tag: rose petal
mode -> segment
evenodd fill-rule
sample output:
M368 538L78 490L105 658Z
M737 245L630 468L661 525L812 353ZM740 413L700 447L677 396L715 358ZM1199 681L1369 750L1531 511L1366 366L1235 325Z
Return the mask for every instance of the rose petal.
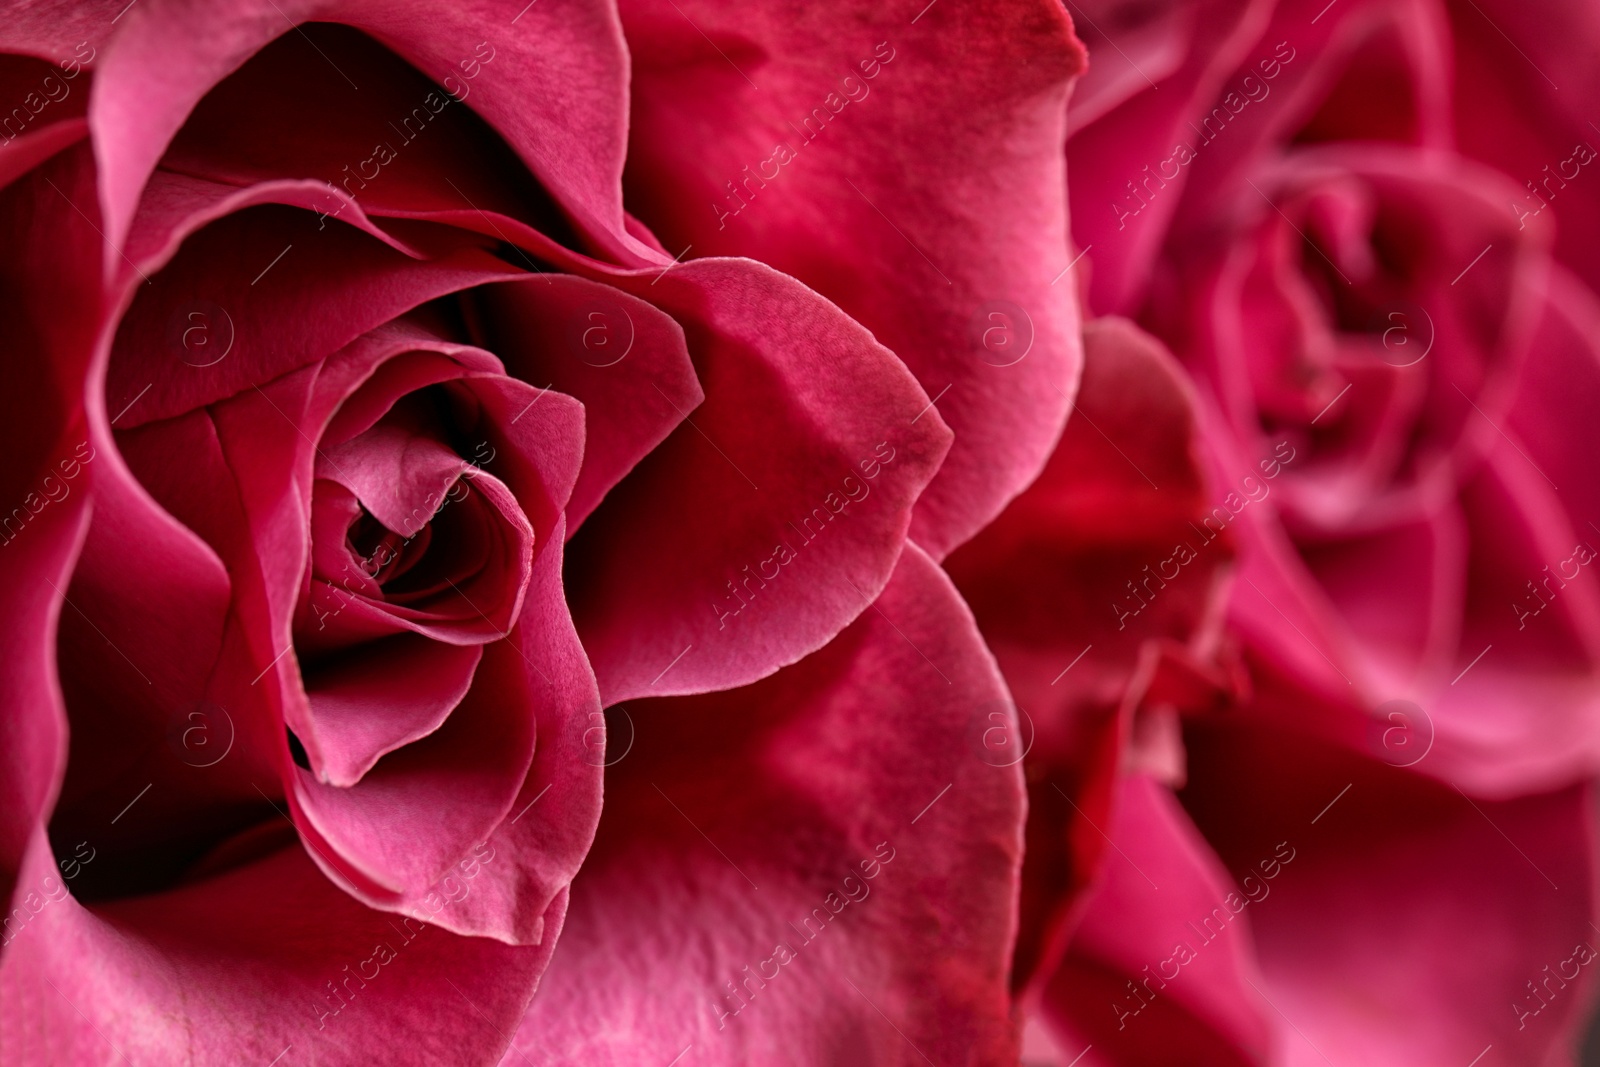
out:
M1453 77L1449 53L1441 45L1437 10L1426 4L1357 0L1321 19L1319 10L1274 4L1271 18L1240 58L1247 60L1217 94L1203 101L1188 140L1198 157L1186 165L1188 203L1173 217L1173 229L1187 240L1202 239L1203 221L1240 203L1261 198L1246 182L1263 164L1282 157L1284 145L1303 133L1307 144L1346 140L1392 145L1398 143L1433 150L1449 148L1453 137L1448 116ZM1250 101L1244 74L1254 74L1269 94ZM1362 100L1383 100L1377 108L1359 108ZM1262 81L1266 70L1278 70L1275 80Z
M1188 168L1176 165L1176 144L1195 141L1188 122L1205 115L1228 75L1255 44L1273 5L1262 0L1216 0L1162 7L1087 3L1075 8L1074 24L1089 44L1094 60L1070 103L1067 181L1074 235L1095 268L1088 287L1089 305L1098 313L1132 314L1187 182Z
M910 544L882 599L827 649L749 689L613 710L612 729L627 721L640 734L631 750L614 755L604 827L574 890L574 909L554 971L521 1027L508 1062L665 1063L689 1046L701 1063L936 1062L999 1063L1017 1055L1004 985L1022 798L1018 768L987 765L972 748L973 708L1003 702L1004 690L953 588L921 550Z
M474 0L418 18L412 4L399 0L379 4L292 0L270 4L241 0L207 12L204 34L193 33L190 10L176 3L143 4L125 13L117 35L101 55L90 113L102 170L102 202L108 239L119 248L129 228L137 198L165 148L201 97L262 47L305 21L345 22L386 43L432 78L460 80L482 56L480 41L494 51L493 76L470 84L474 109L498 129L593 243L622 252L636 245L625 234L618 181L624 148L626 59L615 14L602 3L552 10L534 6L514 17L522 24L487 43L482 28L503 23L505 13L482 0Z
M435 732L467 693L484 650L482 645L453 645L410 634L402 634L344 654L327 669L307 674L306 687L317 738L321 772L331 785L346 787L356 784L383 755Z
M1080 893L1102 861L1103 839L1093 826L1104 825L1136 708L1160 675L1184 655L1183 646L1206 648L1216 641L1221 580L1232 558L1228 539L1194 525L1206 515L1205 481L1197 453L1194 396L1180 369L1159 342L1124 320L1100 319L1084 328L1085 372L1075 412L1042 475L990 526L948 558L949 573L967 598L1028 723L1020 741L1040 774L1032 780L1015 981L1026 988L1048 976L1081 909Z
M313 213L268 204L227 216L193 233L149 285L140 285L120 325L106 388L112 403L126 402L150 387L123 426L175 415L240 393L328 356L368 331L433 298L517 272L477 248L464 248L421 263L344 224L320 227ZM292 260L296 248L313 254Z
M0 899L10 906L29 851L44 855L43 865L54 868L43 828L61 782L68 742L66 711L56 671L56 632L73 563L90 519L87 471L63 498L50 501L44 477L61 478L76 463L79 443L87 441L90 404L87 391L97 294L98 241L91 222L72 209L68 194L88 199L93 182L92 164L86 147L77 147L41 164L37 170L0 190L0 247L0 314L8 324L10 355L0 366L0 439L9 458L0 479L0 610L9 654L0 663L0 695L10 712L0 716Z
M607 704L644 695L669 695L745 685L821 646L868 605L889 577L910 519L911 506L944 454L949 434L906 369L861 328L807 288L760 265L738 260L696 260L659 273L619 280L672 313L684 327L707 400L611 493L574 543L570 597Z
M34 60L8 55L0 55L0 99L20 102L5 119L5 143L0 145L0 187L7 185L52 156L87 136L88 128L83 112L88 90L87 79L74 87L70 79L62 80L62 71ZM47 77L65 93L61 98L40 99L40 90L47 88ZM42 101L36 113L28 103L30 98Z
M1519 1027L1518 1005L1538 1006L1524 983L1540 984L1581 943L1595 941L1590 924L1594 885L1592 797L1581 787L1501 802L1470 798L1450 786L1316 743L1290 730L1305 715L1295 703L1273 704L1262 712L1189 732L1191 782L1182 799L1204 835L1238 879L1286 846L1295 857L1271 884L1271 897L1249 908L1263 978L1260 995L1273 1011L1293 1023L1281 1031L1284 1062L1370 1063L1378 1067L1425 1062L1469 1062L1490 1044L1509 1063L1542 1063L1567 1055L1594 985L1592 966L1574 984L1549 986L1542 1012ZM1473 945L1473 966L1458 966L1462 944Z
M1408 693L1439 683L1439 674L1451 669L1461 633L1469 549L1468 524L1457 504L1445 492L1430 493L1432 506L1412 522L1396 521L1364 535L1360 530L1322 544L1312 542L1302 547L1302 557L1322 591L1341 616L1356 656L1344 669L1367 690L1376 693Z
M565 909L564 895L549 907L543 944L519 948L480 938L466 938L410 920L396 920L365 908L328 883L295 845L217 876L157 895L84 909L70 895L45 906L7 954L0 970L0 992L10 1010L0 1014L0 1039L19 1062L84 1063L272 1062L352 1065L370 1062L375 1040L383 1042L385 1062L410 1067L441 1062L490 1062L503 1048L552 951ZM50 867L48 858L33 865L32 875Z
M635 60L632 131L626 179L631 207L675 253L755 257L801 280L835 302L905 361L956 433L949 457L918 504L912 535L938 559L976 532L1037 474L1062 426L1081 359L1075 305L1061 276L1069 265L1063 183L1064 105L1084 54L1060 5L1025 0L979 6L939 5L913 17L874 3L827 9L797 5L758 15L698 0L673 7L630 2L621 6Z
M670 317L644 301L612 287L570 275L547 275L504 285L483 286L471 294L482 310L486 345L501 356L512 376L570 395L586 405L583 469L567 507L569 529L574 531L622 477L655 449L704 398L686 347L682 328Z
M278 37L203 97L162 159L162 167L233 186L252 186L287 178L315 178L320 192L313 210L340 218L358 195L365 213L417 217L443 206L510 214L573 247L581 242L559 208L501 136L473 109L486 98L482 90L519 72L506 70L497 79L499 50L487 40L461 57L473 74L453 70L443 88L378 41L346 26L322 22Z
M1090 642L1100 650L1084 666L1085 673L1109 672L1126 677L1144 641L1154 636L1194 634L1203 624L1221 567L1230 559L1216 533L1193 526L1207 513L1206 486L1198 455L1193 390L1162 344L1123 319L1098 319L1085 328L1086 370L1074 414L1043 474L993 525L949 559L949 570L971 605L1019 700L1035 714L1052 717L1092 686L1055 687L1062 670ZM1174 545L1189 547L1180 557Z
M1252 873L1248 896L1236 885L1169 792L1145 776L1131 776L1118 783L1115 813L1106 831L1118 854L1108 856L1101 882L1090 897L1070 951L1045 991L1042 1011L1063 1047L1095 1046L1102 1062L1125 1065L1165 1063L1181 1047L1189 1062L1205 1064L1269 1064L1276 1023L1272 1012L1248 987L1260 981L1250 929L1257 899L1264 901L1273 884Z
M407 896L422 897L478 842L484 842L509 812L527 774L534 750L535 726L528 707L536 694L516 649L497 643L487 646L466 694L437 730L381 760L354 785L325 784L305 770L295 776L292 796L296 813L309 822L309 829L336 852L340 869L351 869L367 880Z
M469 897L435 920L458 932L486 935L513 943L528 943L540 938L546 909L562 897L589 851L600 815L603 760L589 742L604 724L594 680L561 594L563 528L557 523L549 543L553 548L536 558L521 622L504 644L515 648L545 688L532 706L537 722L537 744L533 763L512 806L512 814L490 840L494 848L503 848L514 861L485 867ZM428 897L412 906L432 907Z
M475 475L456 503L440 494L447 504L413 540L415 546L397 554L418 553L422 558L415 568L395 578L390 589L374 593L349 585L340 574L316 574L306 596L296 607L295 634L300 657L309 661L360 642L408 631L451 643L474 644L501 638L515 623L527 580L533 534L512 493L494 477L482 472Z
M1595 118L1586 102L1594 98L1600 75L1590 57L1589 45L1600 33L1596 12L1582 5L1550 11L1547 17L1532 17L1517 4L1491 1L1478 10L1446 8L1456 70L1483 70L1483 78L1456 78L1452 86L1454 127L1460 150L1526 182L1509 208L1521 224L1532 226L1559 217L1555 254L1593 290L1600 289L1600 259L1592 236L1600 231L1600 199L1569 187L1562 175L1585 174L1593 156L1577 150L1586 144L1592 153L1595 143L1589 123Z
M317 476L338 481L354 492L364 508L390 530L410 538L433 517L432 507L470 465L434 435L435 427L411 424L403 415L381 423L353 438L332 447L318 449Z
M1600 671L1600 597L1577 561L1596 543L1593 531L1575 527L1550 485L1529 470L1527 457L1509 444L1493 453L1484 470L1464 488L1464 506L1475 535L1468 560L1460 638L1447 677L1440 679L1427 706L1439 735L1438 754L1417 768L1491 796L1507 796L1590 773L1600 762L1600 745L1595 728L1600 702L1596 695L1596 676Z
M320 739L288 643L292 609L306 572L305 540L316 442L342 397L355 396L357 413L338 422L342 439L363 432L406 387L440 381L442 355L455 353L453 429L487 446L474 457L504 477L506 502L536 526L533 572L520 614L536 636L496 642L498 698L468 714L471 695L439 730L379 761L352 790L302 782L293 804L315 859L341 886L372 906L394 911L426 910L440 874L501 826L515 800L523 812L539 791L557 784L561 790L495 840L508 857L471 900L438 920L455 931L532 944L542 936L542 915L570 879L590 841L598 814L599 770L570 755L576 744L556 741L598 709L593 678L566 615L560 584L560 509L576 479L581 455L581 411L572 399L539 391L489 372L485 354L432 340L414 326L395 326L329 360L212 406L220 479L244 504L235 530L220 542L231 552L247 553L237 564L249 610L258 691L283 703L270 714L302 739L313 766L321 767ZM468 719L485 717L504 737L484 751L484 740L467 738ZM551 741L531 766L535 718ZM295 776L281 732L275 746L279 765ZM406 734L432 725L412 715ZM392 841L410 842L400 854L385 850ZM483 486L501 483L486 473L475 476Z
M486 649L507 662L520 656L534 690L520 701L537 719L535 756L510 807L511 818L499 823L482 846L509 861L484 866L467 897L455 899L448 873L436 883L396 888L370 880L367 874L336 858L328 843L307 824L299 824L311 845L312 856L330 877L356 896L386 910L425 917L457 933L486 936L514 944L536 944L544 934L544 913L564 892L588 851L599 816L602 759L592 758L587 741L597 722L603 727L592 677L560 598L561 530L558 524L552 549L537 557L521 623L506 640ZM317 797L329 816L358 831L361 821L383 816L363 799L347 812L331 806L343 803L337 794L325 792ZM424 842L424 850L448 862L462 862L442 840ZM422 786L439 776L426 767L415 768ZM396 870L415 861L402 855L393 857ZM435 817L421 823L436 839ZM484 794L483 807L495 803L493 792ZM357 842L371 852L373 841ZM452 901L442 912L441 900Z

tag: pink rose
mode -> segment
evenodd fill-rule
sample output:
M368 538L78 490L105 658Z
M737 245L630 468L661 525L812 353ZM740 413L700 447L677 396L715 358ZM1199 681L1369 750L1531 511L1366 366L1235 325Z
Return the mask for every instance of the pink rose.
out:
M1005 1058L1017 1039L1005 986L1022 802L1018 773L970 758L969 709L1007 700L963 605L908 528L940 555L975 531L1038 468L1068 401L1028 384L1077 365L1077 319L1049 283L1068 263L1060 188L1063 103L1082 56L1062 13L1042 2L919 16L793 12L738 44L703 11L666 35L604 6L236 2L209 9L145 0L135 5L13 10L4 32L0 87L24 109L0 146L3 295L18 347L3 394L8 455L0 568L12 639L0 671L7 707L0 865L11 904L0 962L0 1042L8 1062L492 1062L498 1057L629 1061L701 1040L706 1062L806 1046L817 1060L871 1048L874 1062ZM817 143L767 217L771 269L672 217L678 186L751 145L710 101L656 77L677 66L704 76L748 65L783 106L811 100L864 135ZM794 977L748 1017L723 986L773 958L786 924L818 906L844 928L784 967ZM888 349L807 281L904 346L925 383L943 375L968 444L945 489L918 506L953 439L932 396ZM806 235L841 209L824 170L848 178L887 235L827 246ZM883 304L922 287L934 262L955 294L934 313ZM633 760L611 748L603 709L643 735ZM572 948L532 1006L570 908ZM1001 182L972 194L1001 147L1017 155ZM936 128L960 145L946 157L913 151ZM1000 353L972 338L1001 303ZM950 219L976 209L995 243ZM617 812L599 822L606 764ZM979 40L951 85L947 60ZM592 871L574 881L600 825Z
M1397 1065L1487 1054L1512 1063L1566 1062L1595 992L1591 794L1582 787L1502 801L1468 800L1448 785L1314 739L1261 715L1217 716L1196 720L1184 733L1188 782L1180 794L1147 773L1122 777L1104 830L1097 885L1080 903L1070 946L1038 994L1039 1025L1029 1036L1065 1065L1089 1043L1105 1065L1165 1062L1180 1048L1190 1062L1225 1064L1371 1063ZM1474 944L1471 968L1460 964L1466 943Z
M1018 761L989 757L984 733L1017 737L1020 724L960 601L932 561L968 538L1039 472L1062 422L1081 360L1059 179L1063 91L1081 65L1081 50L1059 8L1039 3L854 10L846 33L835 8L791 7L774 13L684 2L675 10L625 3L622 13L635 58L634 119L625 184L641 216L668 245L755 256L792 273L849 311L904 358L957 438L915 510L906 551L885 594L829 647L744 690L608 711L614 733L638 736L638 753L614 767L595 849L577 883L564 945L505 1062L666 1063L1000 1063L1016 1059L1017 1022L1006 987L1022 841Z
M625 1065L673 1061L719 1064L986 1064L1016 1062L1018 1028L1007 987L1026 802L1019 765L979 760L973 742L974 708L997 713L1000 730L1017 733L1003 684L966 608L943 572L911 543L884 594L828 647L752 686L714 695L632 703L608 713L613 735L633 738L633 751L608 773L606 807L592 853L573 886L573 906L558 952L504 1063Z
M1177 1053L1205 1063L1278 1064L1327 1057L1398 1064L1495 1045L1530 1063L1569 1043L1592 998L1592 831L1584 787L1505 800L1476 799L1280 712L1284 696L1272 678L1253 672L1221 625L1234 543L1230 530L1210 539L1199 522L1222 493L1201 476L1193 400L1175 363L1154 339L1115 319L1097 320L1085 331L1086 371L1072 422L1041 479L947 563L1001 667L1020 713L1014 747L1025 768L1030 801L1014 979L1019 1008L1032 1016L1023 1061L1066 1065L1086 1054L1102 1064L1164 1063ZM1467 983L1453 963L1466 936L1482 940ZM1349 1002L1349 989L1386 990L1376 1001Z
M1594 35L1578 16L1552 29L1475 7L1340 2L1332 5L1194 4L1162 9L1094 8L1084 23L1095 65L1075 99L1069 155L1075 235L1086 252L1086 298L1095 312L1134 316L1174 352L1195 383L1194 443L1209 483L1195 511L1151 484L1095 494L1104 512L1131 523L1162 499L1197 561L1232 545L1238 570L1219 590L1207 569L1183 575L1178 550L1106 569L1073 537L1051 605L1121 586L1066 640L985 611L976 589L1001 575L1043 586L1031 545L1067 512L1029 505L970 578L950 560L1021 706L1040 725L1029 771L1032 807L1017 977L1023 1008L1036 1015L1026 1055L1057 1064L1171 1062L1250 1063L1564 1062L1593 1000L1594 856L1589 778L1596 768L1594 587L1584 573L1599 518L1581 465L1590 395L1596 388L1592 202L1575 195L1594 136L1538 77L1547 61L1584 85L1583 47ZM1157 389L1127 389L1122 404L1151 411L1144 419L1096 414L1092 341L1080 411L1123 456L1065 467L1087 493L1106 469L1151 468ZM1562 180L1531 200L1525 183L1548 161ZM1099 739L1100 747L1039 748L1067 729ZM1474 108L1472 101L1522 100L1517 111ZM1130 671L1129 630L1146 658ZM1084 675L1103 646L1114 660Z
M1596 657L1585 571L1600 536L1588 523L1600 517L1575 466L1586 389L1600 389L1588 335L1590 204L1555 226L1564 183L1579 183L1599 133L1569 122L1570 143L1553 160L1546 201L1533 197L1515 170L1493 169L1454 150L1461 130L1482 143L1520 144L1517 123L1455 118L1492 78L1463 73L1482 69L1524 85L1528 61L1447 64L1456 26L1426 5L1361 3L1314 12L1256 10L1240 17L1251 33L1205 81L1214 88L1193 107L1158 106L1139 92L1083 130L1084 146L1109 137L1131 158L1125 180L1088 182L1074 169L1075 214L1095 267L1091 295L1100 310L1136 314L1171 343L1206 395L1211 448L1220 471L1244 470L1264 460L1283 469L1259 504L1238 492L1212 524L1234 524L1246 550L1229 614L1262 665L1354 714L1342 717L1357 743L1379 745L1391 711L1404 711L1418 734L1413 752L1383 754L1493 795L1561 783L1600 765ZM1463 40L1481 42L1483 15L1467 13ZM1522 164L1487 151L1478 154L1504 169ZM1564 106L1551 105L1541 124L1559 123Z

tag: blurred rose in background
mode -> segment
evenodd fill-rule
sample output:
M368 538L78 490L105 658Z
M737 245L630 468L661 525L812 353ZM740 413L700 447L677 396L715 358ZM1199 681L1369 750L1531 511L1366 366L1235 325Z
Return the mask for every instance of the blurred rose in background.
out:
M1191 1063L1567 1063L1592 997L1593 846L1588 789L1600 740L1600 590L1589 570L1600 542L1600 504L1589 465L1600 402L1600 304L1595 300L1598 185L1586 190L1600 134L1585 115L1600 28L1591 11L1530 14L1507 4L1319 3L1069 4L1093 58L1069 112L1069 193L1086 315L1126 315L1192 385L1193 437L1151 455L1154 416L1099 420L1100 457L1071 466L1080 494L1111 472L1123 483L1110 512L1170 514L1173 543L1108 569L1085 547L1057 567L1102 621L1010 659L976 589L963 582L1020 703L1048 731L1077 734L1117 709L1099 758L1035 750L1018 988L1034 1019L1028 1052L1043 1062L1166 1063L1180 1046ZM1002 517L1035 537L1069 512L1028 502L1046 490L1043 478ZM1189 456L1205 477L1201 500L1156 467ZM991 554L1018 573L1040 564L1008 541ZM1094 415L1095 345L1075 418ZM1161 684L1172 661L1194 662L1182 687ZM1038 680L1088 647L1080 664L1045 687Z

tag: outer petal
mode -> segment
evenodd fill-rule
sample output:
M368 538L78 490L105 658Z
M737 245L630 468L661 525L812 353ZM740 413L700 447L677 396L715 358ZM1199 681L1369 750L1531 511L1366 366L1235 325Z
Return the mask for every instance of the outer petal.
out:
M74 57L84 62L93 61L96 46L104 43L119 8L116 0L92 0L80 3L75 0L36 0L32 2L17 2L7 4L5 28L0 45L6 51L62 62ZM63 41L84 42L85 46L74 51L62 45Z
M7 459L0 482L0 617L5 621L7 654L0 658L0 697L7 712L0 716L0 896L7 904L7 941L12 935L10 904L18 887L28 853L47 870L54 868L43 828L60 786L67 746L65 709L56 674L56 634L70 571L87 527L90 472L83 472L64 498L50 499L46 492L60 479L62 459L74 459L77 446L88 438L86 388L100 299L90 283L97 277L98 249L91 223L73 210L68 196L87 197L94 177L86 149L77 149L47 162L0 193L0 313L8 324L7 356L0 364L0 436Z
M1189 731L1190 784L1182 796L1197 824L1237 879L1255 873L1285 844L1295 856L1269 885L1271 895L1249 909L1263 977L1260 995L1284 1021L1277 1061L1297 1067L1326 1062L1389 1065L1469 1061L1493 1047L1484 1060L1523 1064L1564 1064L1595 987L1594 950L1572 963L1576 945L1595 945L1595 852L1591 794L1583 787L1500 802L1469 798L1451 786L1322 745L1294 732L1302 710L1291 702ZM1464 945L1471 945L1471 966L1460 965Z
M90 899L116 884L123 892L144 887L139 875L195 854L195 839L214 839L256 817L260 796L249 783L268 780L279 738L261 724L262 690L244 685L259 671L230 611L234 583L215 551L152 498L164 485L142 485L134 475L149 434L138 430L118 442L102 423L91 433L94 512L83 551L66 592L77 608L62 620L59 673L72 725L71 758L51 823L59 842L88 841L101 860L73 883L74 891ZM197 447L189 478L203 481L208 455ZM107 823L138 795L140 803L108 832ZM219 500L214 512L220 517L230 510ZM215 741L211 753L192 746Z
M70 895L46 906L26 940L19 938L0 980L7 1009L6 1059L18 1064L210 1064L349 1065L371 1063L375 1041L381 1043L384 1062L404 1066L492 1061L505 1043L549 958L566 904L564 894L549 908L543 945L514 948L489 939L463 938L424 923L396 920L361 906L322 877L296 844L165 894L85 910Z
M624 150L626 59L614 11L601 3L523 9L481 0L429 9L425 18L406 0L375 3L333 0L295 0L204 5L187 0L156 0L125 11L119 31L102 55L89 119L97 137L108 239L119 248L129 228L139 194L184 118L209 89L270 41L306 21L349 22L386 43L435 80L463 84L464 63L481 61L480 43L492 36L495 64L471 85L475 109L499 129L593 244L619 253L635 245L625 235L618 182Z
M675 254L752 256L788 272L835 301L905 360L957 433L950 457L918 505L912 533L937 559L969 537L1036 475L1063 424L1080 361L1076 310L1064 272L1069 263L1061 153L1067 92L1084 56L1059 5L1031 0L975 5L838 5L786 3L751 10L695 0L675 5L624 2L623 15L635 61L633 125L626 182L631 206Z
M752 687L719 695L631 705L626 716L640 736L611 769L607 807L596 847L573 889L575 910L544 986L504 1063L548 1064L749 1063L996 1064L1017 1057L1005 993L1006 952L1013 929L1022 795L1017 767L996 768L978 759L971 729L975 707L1004 705L1004 688L952 586L914 544L872 610L821 652Z

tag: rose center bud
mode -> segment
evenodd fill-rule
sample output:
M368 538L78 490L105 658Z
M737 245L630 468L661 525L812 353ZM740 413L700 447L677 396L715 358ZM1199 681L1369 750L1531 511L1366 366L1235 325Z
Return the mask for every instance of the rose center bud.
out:
M426 554L426 542L431 540L432 526L425 527L415 535L409 537L387 529L363 507L360 515L350 528L347 537L349 546L361 560L363 571L381 587L386 589L390 580L401 576Z
M1413 509L1436 487L1476 412L1473 407L1504 361L1509 329L1519 320L1512 303L1513 274L1523 239L1492 197L1429 170L1415 153L1383 147L1334 154L1310 149L1292 165L1293 179L1270 191L1282 212L1270 211L1238 247L1222 278L1233 311L1220 336L1243 360L1269 477L1284 472L1279 508L1294 530L1310 534L1341 527L1361 514Z
M295 617L294 637L309 702L312 736L294 738L308 768L333 785L353 785L384 755L437 730L469 688L485 643L502 639L515 623L529 577L533 533L515 498L500 481L463 458L441 413L449 408L429 391L405 395L370 425L342 439L319 442L312 492L309 568Z

